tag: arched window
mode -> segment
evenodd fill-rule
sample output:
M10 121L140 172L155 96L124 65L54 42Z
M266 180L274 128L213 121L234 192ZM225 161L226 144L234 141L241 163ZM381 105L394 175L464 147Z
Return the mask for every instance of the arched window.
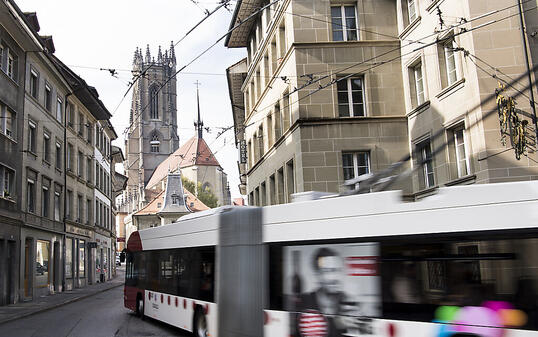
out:
M156 85L154 85L150 88L149 92L150 106L150 118L153 119L157 119L159 118L158 107L158 90Z
M157 133L154 133L152 136L150 143L152 153L159 153L160 151L160 142Z
M211 185L207 182L205 182L202 187L202 190L205 191L210 191L211 189Z

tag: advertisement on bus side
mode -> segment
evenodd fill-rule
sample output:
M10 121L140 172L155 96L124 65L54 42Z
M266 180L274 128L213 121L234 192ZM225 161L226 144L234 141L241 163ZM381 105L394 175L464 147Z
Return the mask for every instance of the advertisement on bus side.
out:
M285 309L290 312L290 326L291 336L297 337L324 336L328 337L343 336L359 336L373 334L372 327L372 317L379 317L381 313L381 288L379 272L379 245L375 243L355 243L351 244L289 246L284 248L284 282L283 287L285 298Z

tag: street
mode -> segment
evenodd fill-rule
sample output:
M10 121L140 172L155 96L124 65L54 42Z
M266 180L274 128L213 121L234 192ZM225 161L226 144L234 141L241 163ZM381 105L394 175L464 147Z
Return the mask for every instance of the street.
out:
M148 318L142 320L129 310L123 307L123 287L117 287L73 303L11 322L0 326L0 336L4 337L65 337L70 336L75 337L146 336L186 336L187 334L178 329Z

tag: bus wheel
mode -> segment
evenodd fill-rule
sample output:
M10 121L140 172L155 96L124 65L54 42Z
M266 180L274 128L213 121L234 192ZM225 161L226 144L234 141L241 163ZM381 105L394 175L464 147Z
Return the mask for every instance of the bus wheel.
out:
M137 298L136 307L136 314L143 319L144 319L144 301L142 297L142 296L139 295Z
M208 335L207 326L207 322L206 317L202 310L196 310L194 317L193 332L193 336L198 337L207 337Z

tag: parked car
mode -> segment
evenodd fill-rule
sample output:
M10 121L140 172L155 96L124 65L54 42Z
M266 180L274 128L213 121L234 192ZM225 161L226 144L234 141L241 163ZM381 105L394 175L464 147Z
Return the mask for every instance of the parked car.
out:
M48 272L47 267L43 266L41 263L37 262L36 263L36 274L40 275L44 275L45 272Z

